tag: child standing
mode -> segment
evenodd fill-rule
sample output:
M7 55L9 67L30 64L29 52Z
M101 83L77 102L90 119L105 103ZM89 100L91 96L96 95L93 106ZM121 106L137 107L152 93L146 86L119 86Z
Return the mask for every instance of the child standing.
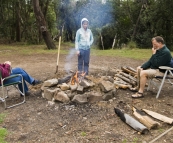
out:
M78 71L80 72L84 71L87 76L89 71L89 69L88 71L89 67L90 53L90 47L92 44L94 40L93 37L93 35L90 29L88 29L89 22L88 19L84 18L81 21L81 28L77 30L75 40L75 49L77 50L78 60Z

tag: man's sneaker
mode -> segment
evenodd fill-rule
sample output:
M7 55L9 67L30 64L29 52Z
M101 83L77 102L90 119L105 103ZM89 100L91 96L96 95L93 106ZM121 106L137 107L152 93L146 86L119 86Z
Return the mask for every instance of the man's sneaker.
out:
M34 86L39 84L42 83L40 80L34 80L32 84Z

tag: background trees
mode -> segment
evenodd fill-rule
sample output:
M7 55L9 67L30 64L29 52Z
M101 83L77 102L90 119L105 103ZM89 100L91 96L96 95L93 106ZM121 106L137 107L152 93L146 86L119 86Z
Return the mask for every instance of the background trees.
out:
M168 47L173 49L173 17L172 13L173 1L171 0L107 0L106 3L102 3L102 0L37 0L39 4L40 11L43 15L48 34L48 41L46 41L44 35L39 26L38 17L34 11L34 0L5 0L7 1L0 0L0 42L25 42L33 44L38 44L44 41L49 49L54 48L52 39L56 40L61 33L63 42L73 42L75 38L75 34L77 29L81 27L80 22L83 17L89 18L90 23L90 27L93 32L95 40L95 44L102 49L117 48L121 48L121 45L126 45L130 42L135 42L139 47L144 48L152 46L150 41L153 36L159 35L163 36L165 40ZM115 41L114 46L113 41Z

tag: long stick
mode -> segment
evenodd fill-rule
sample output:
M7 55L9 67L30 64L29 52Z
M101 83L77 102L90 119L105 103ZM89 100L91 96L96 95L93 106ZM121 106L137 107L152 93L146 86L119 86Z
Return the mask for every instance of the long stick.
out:
M55 75L58 71L58 67L59 61L60 47L61 41L61 37L60 35L59 40L58 52L57 59L57 63Z
M148 143L153 143L161 137L166 134L173 129L173 126L167 130L157 137Z

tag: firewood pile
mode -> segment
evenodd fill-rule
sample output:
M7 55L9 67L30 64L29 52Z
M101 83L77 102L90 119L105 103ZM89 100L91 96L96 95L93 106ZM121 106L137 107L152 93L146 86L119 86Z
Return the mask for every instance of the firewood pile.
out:
M115 74L114 81L115 79L114 83L117 88L121 88L123 89L135 87L137 86L137 74L136 70L133 69L133 68L125 66L124 66L120 68L122 69L121 70L117 70L117 74Z
M112 73L111 75L101 76L87 75L86 77L85 73L81 72L72 72L70 73L72 74L62 78L56 78L48 80L44 82L41 88L42 90L42 96L48 100L49 101L53 101L68 102L70 101L79 103L96 102L102 100L108 100L114 98L117 93L116 94L116 89L129 89L137 86L137 75L136 71L132 68L130 67L124 66L120 68L122 69L113 68L111 72Z

